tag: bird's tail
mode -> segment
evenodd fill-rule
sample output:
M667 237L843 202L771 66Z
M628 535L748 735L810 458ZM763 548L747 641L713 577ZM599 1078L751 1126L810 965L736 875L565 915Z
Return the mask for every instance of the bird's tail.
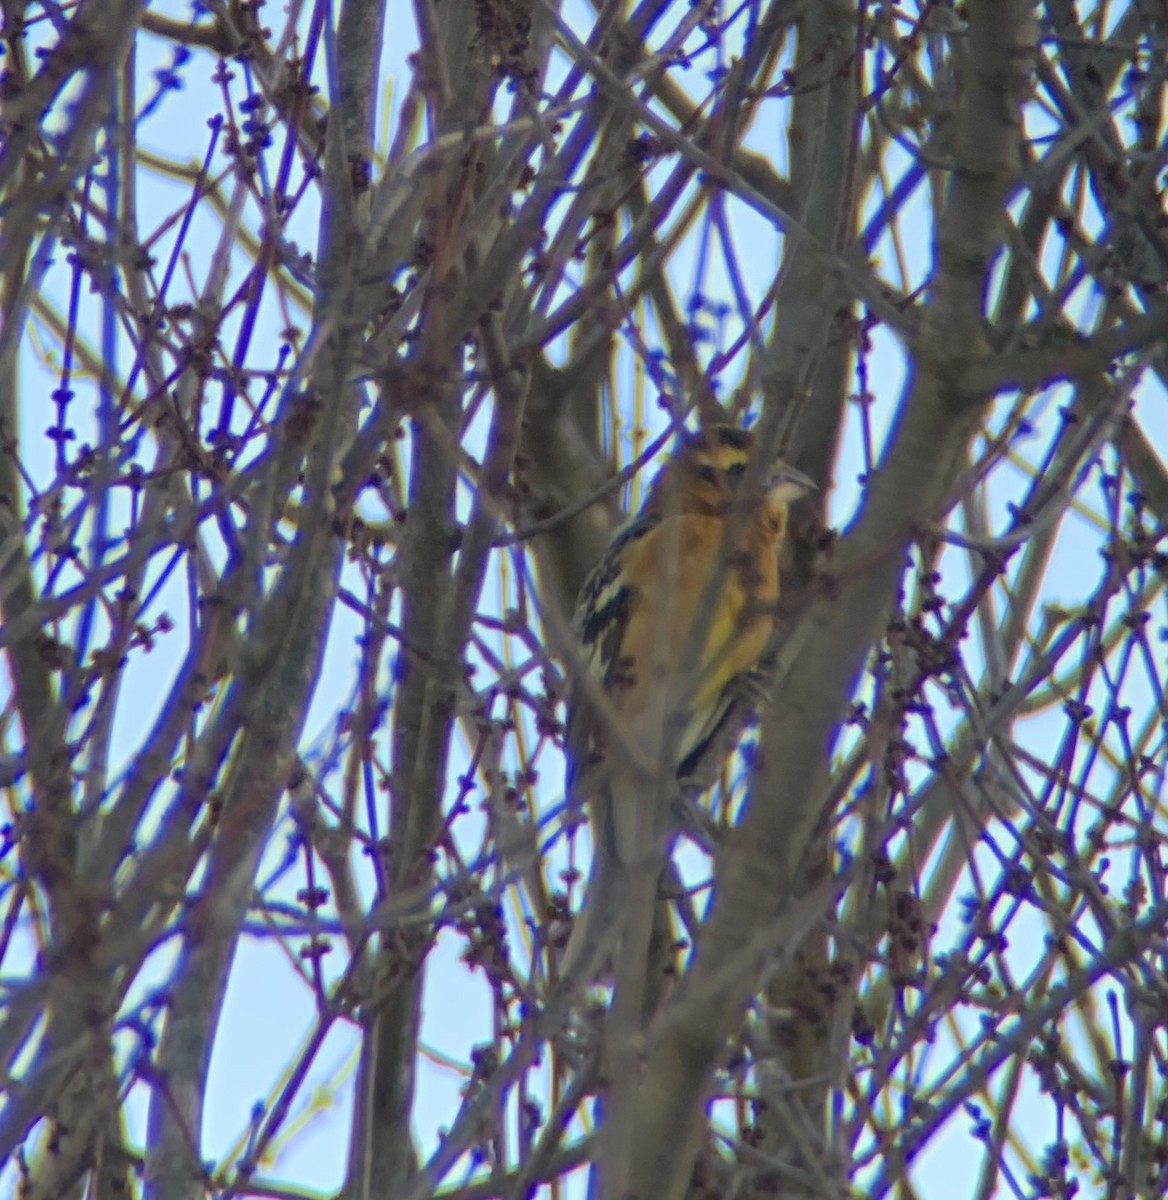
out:
M586 893L560 962L559 980L574 989L589 985L607 974L626 950L643 959L648 953L651 939L666 948L674 941L667 903L658 898L666 849L656 837L637 854L631 829L618 818L630 812L627 793L624 808L619 807L619 788L610 786L592 807L594 846Z
M622 918L630 896L630 870L619 861L603 832L594 846L590 871L582 907L578 913L560 962L559 974L562 981L571 981L573 986L587 986L606 970L607 962L617 951L623 924Z

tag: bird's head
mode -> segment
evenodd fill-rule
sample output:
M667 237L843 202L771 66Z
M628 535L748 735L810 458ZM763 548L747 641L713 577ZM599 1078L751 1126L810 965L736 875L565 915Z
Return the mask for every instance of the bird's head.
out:
M659 511L665 514L686 514L725 516L736 507L750 502L743 492L755 441L749 432L727 425L713 425L682 438L674 457L661 471L645 502L645 512ZM782 520L790 503L816 487L804 473L782 462L773 462L758 479L759 492L755 492L767 512Z

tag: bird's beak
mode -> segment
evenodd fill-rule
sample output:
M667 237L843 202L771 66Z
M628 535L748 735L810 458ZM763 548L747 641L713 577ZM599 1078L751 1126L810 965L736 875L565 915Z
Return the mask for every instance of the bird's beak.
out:
M816 484L804 473L784 463L777 463L772 469L767 481L767 498L772 503L788 503L810 492L818 490Z

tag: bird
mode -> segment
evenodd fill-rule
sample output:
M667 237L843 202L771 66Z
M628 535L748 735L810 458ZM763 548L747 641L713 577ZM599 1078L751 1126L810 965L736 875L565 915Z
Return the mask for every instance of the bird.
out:
M675 784L695 767L733 700L736 679L757 667L773 633L779 589L779 549L786 530L789 505L815 487L808 477L782 461L750 468L756 445L752 433L724 423L685 433L654 482L637 517L619 530L581 587L572 624L580 655L568 705L566 740L568 804L588 809L594 852L584 900L560 960L560 979L591 983L619 943L622 922L631 903L634 875L655 880L663 867L669 835L668 810Z

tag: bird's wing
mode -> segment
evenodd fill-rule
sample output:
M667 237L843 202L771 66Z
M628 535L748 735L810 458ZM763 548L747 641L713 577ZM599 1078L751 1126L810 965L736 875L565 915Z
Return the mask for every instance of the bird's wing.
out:
M633 521L619 530L580 590L573 625L586 670L574 678L569 694L566 742L568 803L587 807L593 838L593 853L585 897L560 963L561 978L579 983L590 979L613 950L622 930L622 914L628 901L631 877L618 850L613 808L637 811L627 800L614 806L614 781L604 758L605 733L612 711L610 688L632 615L645 603L642 582L629 571L630 551L660 528L661 516L653 513Z
M600 748L597 738L601 722L595 696L608 690L614 664L618 662L631 616L643 601L643 588L628 569L630 550L660 527L661 517L655 514L628 523L615 534L604 555L582 585L573 620L573 629L583 653L585 676L574 680L568 697L567 758L567 789L570 802L578 804L587 802L587 797L580 794L580 785L587 767L597 756Z

